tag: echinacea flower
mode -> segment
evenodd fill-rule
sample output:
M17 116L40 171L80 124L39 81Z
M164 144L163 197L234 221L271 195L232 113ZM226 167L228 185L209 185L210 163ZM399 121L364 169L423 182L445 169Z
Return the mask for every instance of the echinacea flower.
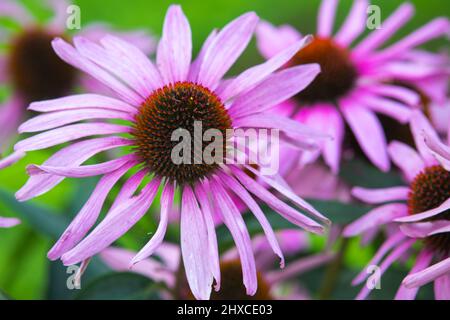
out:
M405 144L395 141L390 144L389 151L394 163L402 170L407 184L402 186L378 189L353 188L353 195L360 200L372 204L380 205L344 229L344 236L363 235L378 230L383 226L388 227L390 232L386 240L368 265L379 265L381 275L395 262L401 259L414 256L414 245L419 242L421 250L415 260L415 264L397 292L396 299L414 299L420 287L425 284L434 281L435 299L450 299L450 265L449 261L450 245L450 182L449 161L440 156L450 156L449 147L441 143L437 134L423 114L416 110L411 119L411 127L415 140L417 151ZM363 282L368 275L365 270L352 282L356 285ZM365 286L357 297L363 299L369 294L370 290ZM431 151L427 146L426 141L432 146ZM439 156L434 151L439 151ZM442 160L440 164L437 159Z
M298 66L273 73L288 61L310 38L300 40L267 62L249 69L232 81L222 82L223 77L247 46L257 25L258 17L253 13L244 14L230 23L221 30L212 32L195 60L191 62L191 32L189 22L179 6L171 6L166 14L162 37L157 47L157 67L136 47L113 36L104 36L98 44L81 37L74 37L74 47L60 38L52 42L55 51L64 61L85 72L106 85L119 95L119 99L100 95L84 94L32 103L28 109L44 113L20 125L21 132L44 132L18 142L15 146L13 157L32 151L90 137L63 148L41 165L30 165L27 170L31 177L24 187L16 193L17 200L24 201L49 191L66 177L102 176L90 198L48 254L51 260L60 258L66 266L85 261L109 246L144 216L161 186L161 211L158 229L148 243L133 259L134 264L152 255L162 242L167 228L170 209L176 190L181 192L180 238L182 256L188 282L194 296L199 299L209 299L214 278L216 291L220 288L219 257L212 213L217 211L234 238L241 260L243 279L247 294L254 295L257 289L257 273L249 235L241 215L231 199L230 194L236 194L255 215L262 226L272 248L284 265L284 258L269 222L251 194L263 201L289 221L311 232L322 234L324 227L319 222L330 222L305 201L286 188L281 180L262 174L249 165L227 164L223 154L218 162L177 163L172 160L172 152L178 143L172 139L172 134L187 131L191 135L197 122L203 123L202 135L208 128L220 133L238 128L252 128L279 129L283 139L301 146L312 146L316 138L324 140L328 137L287 118L265 113L268 109L303 90L320 72L317 64ZM105 218L86 236L96 222L109 191L129 170L136 166L138 170L124 184ZM107 162L91 165L81 165L95 154L118 147L126 147L127 154ZM311 217L304 215L280 200L258 182L248 175L245 170L250 170L266 183L286 196ZM93 119L120 119L121 123L109 123ZM182 155L197 157L195 149ZM150 177L150 181L139 188L145 177ZM92 121L73 124L85 120Z
M44 2L50 5L54 12L53 18L44 25L39 24L23 5L16 1L2 0L0 4L0 16L14 20L20 25L20 29L14 30L0 29L0 42L6 46L6 50L0 54L0 84L11 85L11 94L7 101L0 104L0 154L9 146L11 138L16 134L18 125L25 119L26 108L30 102L38 100L51 99L74 92L79 85L92 92L102 92L106 89L91 78L83 75L60 59L53 51L51 45L52 39L56 37L70 37L66 29L67 9L71 4L66 0L49 0ZM153 51L154 40L143 31L116 33L120 37L134 43L147 53ZM97 24L85 27L77 33L94 41L111 30L105 26Z
M307 63L320 63L322 72L309 87L294 98L279 106L277 112L283 111L299 121L334 135L334 140L324 142L323 150L304 154L301 160L303 164L312 162L322 154L327 165L336 173L339 169L346 124L348 125L362 150L371 162L381 170L388 171L390 167L385 134L376 113L382 114L404 124L409 121L413 108L418 106L420 98L416 91L394 83L401 60L415 48L430 40L446 34L449 30L449 21L445 18L437 18L398 41L382 49L378 49L412 17L414 9L410 3L402 4L380 27L373 31L355 46L351 45L366 28L368 0L355 0L349 16L336 34L332 34L338 0L323 0L318 17L317 32L313 41L306 47L298 52L288 65L301 65ZM258 48L264 57L269 58L301 37L295 29L287 25L275 27L266 22L261 24L257 31ZM409 74L419 73L411 59L408 69Z
M221 259L222 286L220 290L212 294L211 299L216 300L302 300L309 299L308 292L298 284L292 281L306 272L316 268L328 262L333 258L333 253L325 252L313 255L308 255L298 258L294 258L282 272L273 268L273 254L270 250L270 245L264 236L256 236L251 243L258 271L258 290L254 296L248 296L241 280L242 276L241 265L238 258L238 253L236 249L231 249L224 253ZM160 259L147 258L134 265L131 271L145 276L157 283L163 283L168 290L163 292L165 299L193 299L192 294L186 284L186 279L179 276L180 264L180 251L178 246L170 243L162 243L160 247L155 253ZM288 257L294 257L306 252L310 245L309 240L304 232L297 230L287 229L275 232L282 250ZM130 262L136 254L132 251L114 247L109 247L100 253L102 260L114 270L122 272L129 271Z

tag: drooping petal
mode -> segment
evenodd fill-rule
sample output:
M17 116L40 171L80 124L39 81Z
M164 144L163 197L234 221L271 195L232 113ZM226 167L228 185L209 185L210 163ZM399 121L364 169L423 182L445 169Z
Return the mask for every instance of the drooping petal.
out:
M87 108L82 110L76 109L74 110L60 111L39 115L30 119L22 124L18 129L19 133L34 132L43 131L71 124L78 121L100 119L118 119L130 121L134 121L134 118L132 114L119 111L96 108L91 109Z
M423 249L419 254L416 260L415 264L409 273L409 275L413 274L422 270L428 267L432 260L433 255L430 251ZM417 294L419 288L406 288L405 286L401 285L395 296L395 300L414 300Z
M133 226L145 214L152 203L160 184L160 179L154 178L151 182L144 187L140 194L128 199L109 212L99 225L84 239L75 247L62 255L61 259L65 265L72 265L95 255L109 246Z
M157 58L157 64L161 74L166 84L173 83L179 81L185 81L188 76L192 53L192 37L189 23L180 6L178 5L171 5L167 12L164 23L162 37L158 45Z
M408 123L412 115L412 109L407 106L403 104L393 100L375 96L369 94L365 94L358 97L358 101L363 105L368 108L372 110L386 115L394 119L403 124Z
M90 158L94 155L107 150L123 146L128 146L132 144L132 141L124 138L116 137L107 137L103 138L91 139L75 143L58 151L46 161L45 160L44 165L53 166L78 166ZM27 182L16 194L16 198L20 201L25 201L45 193L64 180L64 177L50 175L49 173L37 176L31 177Z
M271 247L274 252L280 259L280 265L282 269L284 266L284 257L274 232L270 224L265 215L256 202L243 186L235 179L227 174L221 173L219 176L223 181L226 186L236 194L245 204L255 216L259 222L264 232Z
M104 135L122 133L131 133L132 128L127 126L112 124L99 122L97 123L87 123L70 125L44 132L20 141L14 146L14 150L25 152L43 149L67 142L90 136L99 135Z
M66 111L74 109L88 109L95 108L118 111L126 113L135 114L137 111L136 107L117 99L95 94L79 94L55 99L36 102L31 103L28 109L29 110L40 112L45 112Z
M443 300L447 301L450 300L450 275L448 274L440 277L435 280L434 284L434 288L435 296L436 300Z
M272 194L257 182L252 179L246 174L240 171L242 169L231 167L233 173L240 182L252 193L257 197L266 203L270 207L277 212L287 220L294 224L314 233L321 234L324 232L324 228L319 224L313 220L305 216L286 204L282 201Z
M99 216L107 196L112 188L123 175L130 169L131 165L129 165L121 168L102 177L87 201L55 244L50 250L47 255L49 259L54 260L58 259L63 254L74 247L86 234L95 223Z
M205 56L199 72L198 79L199 83L210 88L215 88L220 80L234 63L247 46L252 36L258 22L258 18L256 14L252 12L243 15L234 20L224 27L215 38L205 54Z
M133 258L130 265L134 265L143 260L151 256L156 250L162 242L166 233L168 222L169 217L169 213L171 210L174 197L174 185L171 183L167 183L165 186L161 197L160 204L161 209L160 220L158 227L155 233L150 240Z
M328 37L332 34L334 23L338 1L336 0L323 0L320 7L318 20L317 31L317 35L321 37Z
M359 144L366 155L379 169L385 172L389 170L390 166L389 157L388 159L386 140L381 124L373 112L349 100L341 101L341 110L345 118L356 138Z
M350 237L355 236L364 232L374 227L383 225L394 220L396 218L401 217L407 215L408 211L407 205L400 203L394 203L392 204L387 204L376 208L370 211L363 216L352 223L345 228L343 234L346 237Z
M195 191L196 196L201 206L201 209L204 219L208 235L209 260L211 265L211 270L215 280L215 290L219 292L221 285L221 280L220 267L218 246L217 239L213 217L213 211L211 205L210 200L207 194L207 187L204 185L196 186Z
M4 158L0 159L0 169L3 169L12 165L20 160L24 157L25 157L25 152L19 151L20 152L15 152L8 156Z
M366 88L369 92L386 97L392 98L401 101L406 104L413 107L417 106L420 102L420 95L414 91L403 87L394 85L377 83L376 85L373 85Z
M88 165L75 167L61 167L41 165L31 165L27 166L27 173L31 176L35 176L45 174L50 174L58 176L77 178L81 178L95 176L109 173L115 171L119 169L125 165L135 165L139 163L139 161L134 154L129 154L116 159L101 163L92 165Z
M232 235L239 253L242 268L243 280L247 295L253 296L257 290L257 278L255 258L252 250L250 237L241 214L225 190L220 183L218 179L210 183L212 194L216 201L213 203L220 209L220 213L225 224Z
M208 251L208 234L204 219L191 187L185 186L183 189L181 210L180 233L181 249L186 276L191 290L195 298L201 300L205 300L209 299L213 282L213 275L210 266Z
M376 204L385 202L396 201L407 200L410 189L407 187L394 187L378 189L369 189L358 187L356 187L351 190L353 196L360 200L370 204Z
M254 88L244 94L236 99L231 106L228 111L232 118L239 118L254 114L263 112L290 98L304 89L313 81L320 72L320 66L317 64L310 64L290 68L276 73L269 76Z
M381 277L388 268L400 257L405 254L408 249L412 246L415 240L410 240L404 242L394 249L391 254L388 255L385 260L381 263L380 267L379 276ZM356 300L364 300L369 294L371 290L367 285L365 286L364 286L360 293L357 295Z
M400 230L406 235L413 238L423 238L437 234L437 233L450 232L450 222L446 220L435 220L433 221L421 222L405 224L400 224Z
M428 210L424 212L396 219L395 221L398 222L416 222L433 217L442 213L450 209L450 199L447 199L446 201L439 206L435 208Z
M402 284L407 288L411 288L420 287L430 282L435 280L440 277L446 275L450 272L450 258L447 258L423 270L413 274L409 275L403 280Z
M371 260L367 265L378 265L385 255L391 250L404 240L407 238L402 232L396 232L387 239L378 250ZM352 282L352 285L357 285L363 282L369 275L366 271L366 269L363 269Z
M141 274L156 282L163 282L168 285L169 288L173 288L175 284L175 275L172 271L167 269L162 263L155 259L146 259L133 266L133 272ZM111 268L116 271L123 272L129 272L129 268L130 262L136 253L124 249L113 247L109 247L101 252L100 255L103 261Z

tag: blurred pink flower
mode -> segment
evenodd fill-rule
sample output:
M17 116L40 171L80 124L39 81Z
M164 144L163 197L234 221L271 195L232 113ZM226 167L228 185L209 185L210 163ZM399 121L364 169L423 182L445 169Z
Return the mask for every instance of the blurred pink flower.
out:
M75 91L78 85L91 92L112 92L91 77L82 74L58 58L51 46L51 40L56 37L70 37L67 32L66 27L67 12L70 2L63 0L48 0L44 2L50 6L54 13L53 18L44 25L40 25L20 2L9 0L1 0L0 5L0 16L9 18L20 24L20 30L12 32L5 29L0 29L0 42L9 44L9 49L0 53L0 84L10 84L13 89L8 100L0 104L0 155L10 144L11 138L17 134L17 127L25 118L26 108L30 102L37 100L52 99ZM140 47L146 54L154 50L154 39L142 30L132 32L116 32L116 35ZM108 26L98 24L85 27L77 33L95 42L106 33L114 32Z
M16 218L11 218L1 217L0 215L0 228L9 228L17 225L20 224L20 220Z
M279 199L245 172L253 167L226 164L175 164L170 156L174 145L171 139L173 131L187 126L192 133L194 121L202 121L204 126L221 130L239 128L258 128L279 129L286 139L309 142L328 137L290 119L265 113L275 104L291 97L306 87L320 71L317 64L298 66L274 73L292 57L310 38L300 40L267 62L249 69L230 82L222 83L222 78L248 45L259 19L254 13L244 14L227 25L219 32L213 30L195 61L191 62L192 41L189 22L179 6L171 6L167 13L157 52L157 67L136 47L113 36L104 36L98 44L83 37L74 37L74 47L60 38L52 42L55 51L64 61L84 71L116 92L120 98L89 94L74 95L63 98L32 103L29 109L45 113L31 119L20 126L20 132L44 132L18 142L15 146L15 153L1 163L1 167L28 152L98 135L108 136L79 141L58 151L42 165L29 165L27 170L31 177L24 187L16 193L17 200L24 201L49 191L66 177L102 176L91 196L74 220L47 255L53 260L60 258L66 266L84 261L108 247L141 219L151 205L159 189L162 187L160 223L156 232L144 248L132 259L134 264L152 255L164 239L175 191L181 190L181 213L180 217L181 251L188 281L195 298L208 300L214 278L217 290L221 283L217 245L212 212L218 212L235 240L242 266L243 280L247 294L254 295L257 289L257 272L249 235L242 217L229 195L234 194L242 200L260 223L274 252L278 255L283 266L284 258L269 222L251 194L266 203L287 220L311 232L321 234L329 220L274 178L262 175L259 171L251 171L260 179L283 194L310 217L304 215ZM138 166L140 170L126 181L105 218L87 235L96 222L109 191L129 170ZM127 154L107 162L91 165L81 165L95 154L119 147L126 147ZM74 124L80 120L123 119L120 125L100 121ZM151 179L136 193L146 176ZM133 138L124 138L121 134L129 134Z
M382 274L395 262L413 256L413 245L418 242L423 244L420 252L416 258L415 264L397 292L396 299L414 299L421 285L434 281L435 299L450 299L450 265L449 261L450 245L450 181L449 162L450 150L448 146L443 144L429 122L421 112L415 111L411 119L410 124L417 148L417 152L406 144L394 141L389 146L389 152L393 161L403 172L407 185L382 189L375 189L353 188L353 195L362 201L372 204L380 205L345 228L344 235L348 237L367 234L379 231L382 226L386 226L389 230L387 239L368 265L379 265ZM363 282L368 274L363 270L353 281L354 286ZM371 292L366 285L356 298L363 299ZM433 260L437 262L432 266Z
M226 270L223 278L224 288L213 295L211 299L265 299L302 300L310 298L306 289L302 288L295 280L302 274L327 263L335 256L331 252L325 252L294 259L286 267L283 271L275 270L273 262L274 256L270 249L270 245L264 236L256 236L251 243L252 249L255 255L255 260L258 271L258 279L260 283L260 288L254 297L246 296L245 289L240 281L241 273L238 260L239 254L237 249L232 249L224 253L221 259L221 267ZM131 271L141 274L156 282L163 282L170 291L164 293L164 297L168 299L185 299L191 296L189 290L179 283L177 277L180 266L180 251L178 246L164 242L155 253L160 259L147 258L134 265ZM307 252L310 246L307 236L304 232L290 229L275 232L280 245L281 250L291 257ZM130 263L136 253L120 248L111 247L102 251L100 255L104 262L114 270L122 272L130 270Z
M433 82L428 87L442 95L437 87L432 87L436 83L442 83L442 77L435 76L437 71L442 74L442 70L430 65L426 66L422 63L418 63L419 54L413 49L430 40L446 34L449 30L449 21L445 18L438 18L413 32L404 38L385 48L377 50L412 17L414 9L410 3L403 4L382 24L381 28L374 30L363 40L353 47L351 45L366 28L369 0L355 0L351 12L338 32L333 35L333 27L338 0L323 0L319 13L316 37L309 45L297 53L288 65L299 65L307 63L320 63L322 72L309 87L291 100L280 105L275 112L289 114L298 121L324 131L334 136L334 140L324 141L322 150L302 153L300 161L303 164L313 162L322 154L327 165L336 173L339 169L345 130L345 121L353 133L362 150L371 162L382 171L388 171L390 167L385 134L376 113L383 114L403 124L408 123L412 111L419 106L420 96L417 92L402 85L395 84L396 76L402 75L402 80L425 79ZM258 47L264 57L270 58L299 39L301 35L294 29L286 24L277 28L264 21L257 30Z

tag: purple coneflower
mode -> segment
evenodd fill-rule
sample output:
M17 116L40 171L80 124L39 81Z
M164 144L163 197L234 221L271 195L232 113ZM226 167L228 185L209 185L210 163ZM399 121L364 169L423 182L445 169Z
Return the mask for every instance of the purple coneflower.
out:
M403 172L407 185L382 189L374 189L354 188L352 192L355 197L370 204L382 204L348 226L344 231L345 236L365 235L372 234L385 225L389 230L387 239L368 265L379 265L382 274L388 269L391 264L398 260L413 256L413 247L417 242L421 243L421 249L409 274L404 280L396 295L396 299L414 299L420 287L434 280L435 298L440 299L450 299L450 262L449 258L450 246L450 174L449 147L440 142L437 134L423 114L417 111L412 116L410 124L418 152L404 143L394 141L389 146L389 152L393 161ZM368 275L365 270L352 282L356 285L363 282ZM357 297L362 300L369 294L370 290L366 285ZM426 145L431 145L431 151Z
M220 263L222 278L222 288L217 292L213 292L210 299L217 300L270 300L274 299L293 300L304 300L310 298L308 292L297 283L292 283L292 279L297 279L302 274L329 262L333 257L333 253L325 252L293 259L282 272L274 269L273 254L270 250L270 245L264 236L258 236L252 239L251 245L253 250L258 271L258 289L255 295L248 296L241 280L242 276L241 265L238 258L238 253L236 249L232 249L224 253ZM160 247L155 253L160 259L144 259L133 267L132 271L143 275L158 283L164 283L168 291L163 293L166 299L189 299L193 298L184 278L179 276L180 267L179 254L179 246L163 242ZM309 240L305 233L301 231L288 229L276 232L276 236L280 243L280 247L286 256L293 257L306 252L309 247ZM116 271L129 271L129 265L136 253L123 249L111 247L101 252L100 256L106 264Z
M91 78L83 75L60 59L53 51L51 45L52 39L56 37L69 37L66 30L67 9L71 3L64 0L49 0L45 2L53 8L54 17L44 25L40 25L27 10L19 2L8 0L1 0L0 5L0 16L9 18L20 24L20 30L12 32L5 29L0 29L0 42L7 45L7 50L0 55L0 84L10 84L12 91L8 100L0 105L0 153L8 147L12 136L16 134L18 125L25 119L26 106L32 101L56 98L75 91L76 87L80 85L89 91L102 92L106 89ZM117 35L137 45L143 50L148 53L153 50L154 40L143 32L135 32L117 33ZM106 26L98 25L92 25L80 30L79 34L95 41L101 35L111 31Z
M109 246L142 218L154 200L159 188L162 188L160 224L150 242L133 258L133 264L151 256L162 242L167 228L170 209L176 190L181 192L181 213L180 222L181 250L188 283L195 297L199 299L209 299L214 278L216 289L220 288L219 258L212 213L218 212L236 242L242 266L243 281L248 295L254 295L257 289L257 273L249 235L242 217L229 195L235 194L243 201L261 224L272 248L284 265L284 258L269 222L251 194L260 199L292 223L314 233L323 233L324 227L316 221L330 223L327 219L286 187L281 180L263 175L252 167L225 163L175 164L170 156L175 143L171 138L174 131L183 128L192 133L196 121L202 122L204 131L213 128L222 133L226 130L240 128L258 128L279 129L285 139L300 146L311 146L311 140L325 136L287 118L264 112L302 90L316 77L320 70L317 64L297 66L273 73L292 58L310 38L300 40L265 63L247 70L232 81L222 82L222 78L247 46L257 25L258 17L253 13L245 14L230 23L221 30L212 32L195 60L191 62L191 32L189 23L179 6L170 6L165 19L162 37L158 45L156 66L136 47L113 36L105 36L98 44L81 37L74 37L74 47L60 38L53 41L53 47L60 58L103 83L117 93L120 99L91 94L74 95L58 99L32 103L28 109L44 113L19 126L21 132L44 132L16 143L13 158L22 156L26 152L45 148L88 137L58 151L41 166L32 165L27 168L31 178L16 195L18 200L25 201L49 191L66 177L102 176L91 197L49 253L49 258L53 260L61 258L65 265L72 265L86 260ZM134 167L140 169L126 181L105 218L86 236L97 220L107 195L116 182ZM110 161L93 165L81 165L95 154L119 147L127 147L128 154ZM279 199L248 174L248 169L260 179L289 198L292 202L312 217L307 217ZM72 124L79 121L96 119L122 119L120 125L98 121ZM152 178L137 192L145 176ZM3 165L11 163L6 159Z
M413 108L419 106L420 98L418 93L394 82L396 76L400 73L398 68L404 66L408 74L414 74L418 68L411 66L416 56L409 60L409 64L401 63L414 48L430 40L446 34L450 28L447 18L438 18L384 49L377 50L412 17L414 9L410 3L403 4L382 24L381 28L374 30L363 40L353 47L351 45L366 28L368 0L355 0L350 13L340 30L333 36L333 27L338 0L323 0L319 13L317 31L314 40L306 47L297 53L288 65L301 65L307 63L320 63L322 72L308 88L286 103L282 104L279 108L301 122L320 129L333 135L336 139L324 142L323 150L304 154L300 163L311 163L322 153L325 161L334 173L338 171L345 132L345 122L348 124L362 150L373 164L383 171L389 170L390 166L385 135L376 113L382 114L394 119L400 123L408 123ZM257 31L258 46L264 57L269 58L299 39L301 35L294 29L287 25L275 27L266 22L261 24Z

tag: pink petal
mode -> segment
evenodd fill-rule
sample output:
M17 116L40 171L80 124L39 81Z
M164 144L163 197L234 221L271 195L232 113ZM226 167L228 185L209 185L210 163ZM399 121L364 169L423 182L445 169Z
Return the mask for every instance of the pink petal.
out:
M374 227L383 225L390 222L396 218L401 217L407 215L408 209L406 205L398 203L394 203L392 204L387 204L376 208L370 211L363 216L352 223L345 228L343 234L346 237L350 237L355 236L364 232Z
M95 223L99 216L107 196L113 187L126 172L130 169L131 165L128 165L106 175L101 178L96 187L87 201L55 244L50 250L47 255L50 260L55 260L61 257L61 255L73 248L86 234Z
M192 49L192 39L190 26L188 21L179 5L171 5L168 10L165 18L162 37L158 45L157 58L157 64L161 74L166 84L181 81L185 81L187 78L191 61Z
M211 265L211 270L215 280L215 290L219 292L221 285L221 280L220 267L218 246L217 239L213 217L213 209L212 211L210 200L207 194L207 190L204 185L200 185L195 188L195 193L198 200L201 206L201 210L203 214L208 235L208 239L209 257Z
M420 95L414 91L403 87L394 85L384 84L376 83L378 84L367 87L367 90L375 94L395 99L400 101L408 105L416 107L420 102Z
M426 145L430 150L431 151L444 158L448 160L450 160L450 147L442 143L438 137L434 134L428 131L423 130L422 133Z
M14 164L20 160L26 155L25 152L19 151L17 152L15 152L8 156L4 158L0 159L0 169L3 169L10 166Z
M198 75L202 64L206 54L212 44L217 36L218 32L215 28L208 36L203 45L198 55L191 65L189 71L188 80L192 82L198 82Z
M394 187L378 189L367 189L359 187L356 187L351 190L353 196L360 200L370 204L376 204L386 202L394 201L407 200L410 189L407 187Z
M84 120L103 119L117 119L126 120L131 122L134 121L134 116L123 112L112 110L91 108L93 109L86 108L82 110L77 109L73 110L61 111L45 114L34 117L22 124L19 128L19 133L44 131L67 125L76 122Z
M160 179L154 178L150 183L146 185L139 195L133 197L124 202L108 213L101 223L84 239L75 247L62 255L61 259L65 265L71 265L79 262L93 256L109 246L126 232L136 223L141 219L151 205L156 194L160 183Z
M415 264L409 273L409 275L413 274L422 270L428 267L432 260L433 256L431 252L426 250L422 250L416 259ZM395 300L414 300L417 294L419 288L411 288L409 289L401 285L395 296Z
M447 258L423 270L413 274L409 275L403 280L402 284L407 288L413 288L420 287L432 281L433 281L442 276L448 275L450 271L450 258Z
M142 69L137 68L125 58L121 56L118 57L114 55L108 50L97 44L85 38L77 36L73 40L75 47L82 56L103 68L108 72L124 82L133 89L145 100L150 94L154 88L149 84L145 78L141 76Z
M354 50L354 54L362 58L368 53L376 49L380 46L386 41L406 23L410 20L414 13L414 6L409 3L404 3L393 13L389 17L382 25L383 27L374 31L365 39L358 44Z
M320 7L318 21L317 30L317 35L321 37L328 37L332 34L333 28L336 12L338 1L336 0L323 0Z
M235 179L227 174L221 173L219 176L222 180L225 185L237 195L245 204L255 216L262 228L272 249L276 255L280 258L280 264L281 268L284 268L284 257L274 232L270 224L265 215L256 202L243 186Z
M300 33L291 26L289 25L283 25L276 27L265 21L261 21L258 25L256 30L257 46L261 54L267 59L269 59L280 53L280 52L293 44L298 41L302 37Z
M168 223L169 213L171 209L174 198L174 185L171 183L167 183L164 188L163 192L161 196L160 204L161 210L160 218L160 222L156 231L150 240L134 257L131 262L131 265L134 265L147 258L151 256L161 244L163 240L166 233Z
M400 168L408 181L411 181L424 169L425 165L423 161L416 151L409 146L403 143L396 141L389 143L388 152L394 164Z
M320 66L317 64L311 64L309 65L303 65L286 69L277 73L270 75L254 88L236 99L228 110L231 117L235 118L244 117L253 114L263 112L290 98L304 89L316 78L320 71Z
M14 1L8 0L2 0L0 3L0 16L7 17L9 17L19 22L24 25L25 25L29 24L33 22L33 18L30 14L25 8L24 6Z
M424 141L423 132L426 132L427 135L432 137L435 139L439 139L437 134L433 127L426 117L419 111L415 111L411 119L410 125L417 149L427 165L432 165L436 164L436 160L433 155L428 148Z
M236 128L258 128L277 129L284 132L288 135L296 138L304 140L306 138L325 138L330 139L330 137L323 133L319 132L312 128L310 128L296 121L286 117L269 114L254 114L241 118L233 120L233 126Z
M23 151L23 152L43 149L67 142L90 136L99 135L104 135L122 133L130 133L132 129L131 127L119 125L104 123L98 122L100 123L90 123L70 125L45 132L20 141L14 146L14 151Z
M411 33L406 37L399 41L395 42L395 44L385 49L374 55L373 60L382 61L394 58L410 49L420 45L433 39L444 35L449 32L449 21L445 18L437 18L412 33Z
M353 132L359 144L364 152L374 165L375 165L381 170L385 172L389 170L390 166L387 151L386 140L383 129L379 121L376 117L373 112L350 101L346 100L341 102L341 110L345 118Z
M324 232L324 228L313 220L303 215L283 202L273 195L267 190L257 182L250 178L247 174L243 173L241 169L231 166L231 170L236 177L241 182L243 186L257 197L263 201L275 211L279 213L284 218L294 224L303 228L308 231L319 234L321 234Z
M101 175L105 174L110 173L119 169L125 165L129 165L130 164L135 165L140 162L133 153L129 155L126 155L116 159L101 163L97 164L74 167L63 167L40 165L31 165L27 166L27 173L31 176L36 176L48 173L53 175L66 177L81 178Z
M137 110L136 108L123 101L104 96L93 94L79 94L50 100L35 102L31 103L28 109L34 111L43 112L66 111L73 109L85 109L96 108L119 111L126 113L136 114Z
M358 101L363 105L368 108L372 110L386 115L394 119L403 124L408 123L412 115L412 109L405 105L401 103L392 100L379 97L368 94L365 94L358 97Z
M210 296L213 280L212 272L209 260L208 236L206 225L194 194L189 186L185 186L183 190L181 211L180 232L181 250L187 279L191 290L196 299L203 300L208 300Z
M450 275L447 274L436 279L434 283L434 288L435 296L436 300L446 300L446 301L450 300Z
M248 170L260 178L262 182L266 183L294 203L301 209L307 212L315 218L329 225L331 224L331 221L320 213L311 205L300 197L295 194L281 176L276 180L264 175L257 170L250 166L246 165L247 170Z
M415 240L408 240L410 241L406 241L393 250L391 254L387 256L385 260L382 263L381 262L379 276L380 274L380 278L388 268L400 257L405 254L405 253L413 244ZM356 300L362 300L366 298L370 292L370 290L367 285L363 287L363 288L356 298Z
M443 203L439 206L433 209L431 209L421 213L419 213L401 218L394 220L397 222L416 222L436 216L450 209L450 198Z
M130 145L132 141L123 138L115 137L104 137L106 138L91 139L84 141L78 142L62 149L57 152L46 161L45 160L44 165L55 166L78 166L90 158L94 155L107 150L122 146L126 146ZM27 182L16 194L16 198L20 201L25 201L42 194L48 191L61 182L65 178L48 174L31 177Z
M16 218L12 218L0 217L0 228L8 228L13 227L21 223L21 221L20 220Z
M396 232L387 239L378 250L374 256L371 260L367 265L378 265L379 263L386 254L400 243L406 238L404 234L400 232ZM364 268L352 282L352 285L357 285L363 282L369 275L366 271Z
M143 100L138 94L119 80L94 63L82 56L77 50L60 38L56 38L52 43L53 49L60 58L67 63L81 70L90 75L114 91L127 102L133 105L137 106L141 104Z
M243 15L234 20L224 27L215 38L205 54L205 56L199 72L198 79L199 83L207 87L215 88L220 80L246 48L252 36L258 22L258 18L256 14L252 12Z
M242 268L244 287L245 285L247 295L253 296L257 290L257 277L255 259L252 250L250 237L241 214L240 213L225 190L217 179L215 181L211 181L211 187L212 195L216 200L214 203L219 211L225 224L232 235L239 253Z
M117 37L107 34L99 42L113 55L117 58L126 59L133 68L136 75L142 79L141 81L146 84L147 90L152 89L154 90L163 86L163 82L160 74L158 70L147 56L136 46L131 42L122 40L120 37Z
M416 223L404 224L400 225L400 230L406 235L412 238L424 238L439 233L446 232L450 232L450 222L446 220L435 220L437 221L421 222Z
M350 14L347 16L344 24L336 35L335 40L342 45L345 46L349 45L363 32L366 27L367 14L367 10L369 6L369 0L354 0L352 8Z
M134 266L132 271L147 277L156 282L163 282L170 288L174 287L175 283L175 274L171 270L167 270L159 261L155 260L145 259ZM103 261L112 269L121 272L128 272L130 263L135 253L121 248L109 247L101 252L100 255Z
M228 85L223 91L219 93L221 98L226 101L246 91L263 80L270 77L272 73L289 62L292 57L302 48L311 42L312 37L308 36L288 47L264 63L251 68L243 72ZM305 74L306 79L301 79L300 82L307 82L308 74ZM302 69L303 73L307 71L307 69ZM277 80L274 77L273 82L276 82ZM248 96L245 93L244 100ZM282 82L285 80L281 79L278 81Z

